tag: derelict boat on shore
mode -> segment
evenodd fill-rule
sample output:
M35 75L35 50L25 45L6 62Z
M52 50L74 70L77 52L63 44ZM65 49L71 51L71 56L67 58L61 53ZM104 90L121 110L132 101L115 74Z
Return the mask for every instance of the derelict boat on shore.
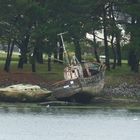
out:
M65 80L57 82L52 85L51 84L52 90L52 94L55 98L59 99L63 99L68 98L78 93L85 93L92 95L94 95L98 93L103 89L104 85L105 70L105 66L104 64L88 62L86 64L85 62L83 66L79 63L75 65L71 65L67 66L64 70L64 76Z

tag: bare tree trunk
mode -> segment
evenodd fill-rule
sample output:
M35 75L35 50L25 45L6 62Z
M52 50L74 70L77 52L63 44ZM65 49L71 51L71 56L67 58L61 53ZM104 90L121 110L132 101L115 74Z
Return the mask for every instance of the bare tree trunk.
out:
M63 58L64 60L63 56L64 52L63 45L61 38L59 38L59 44L58 48L59 52L59 61L60 59L59 63L63 63Z
M48 71L51 71L51 54L48 54Z
M27 35L25 39L23 40L21 44L19 44L21 54L19 59L18 66L19 69L23 69L23 66L26 62L27 64L27 49L29 41L30 35Z
M109 57L109 51L107 37L107 32L106 25L107 27L106 18L106 10L104 6L103 9L103 22L104 36L104 40L105 50L105 54L106 58L105 61L107 68L107 70L110 70L110 66Z
M131 45L129 49L129 52L128 63L130 66L131 67L131 71L135 72L139 72L139 64L140 58L139 57L139 53L138 49L135 48L137 47L133 47L137 45L135 42L135 37L137 36L134 31L131 31L131 37L130 42L131 40ZM136 19L133 17L132 18L131 23L133 27L135 24Z
M116 39L117 49L117 65L120 66L121 66L121 52L120 39L120 35L119 31L116 35Z
M74 38L75 52L76 58L77 58L80 63L81 61L81 49L79 40L76 38Z
M95 57L97 62L100 63L99 55L98 54L97 49L97 45L95 36L95 32L93 30L93 44Z
M12 57L13 49L14 49L15 39L11 40L9 40L8 47L8 51L7 49L8 53L7 51L7 57L5 62L4 71L9 72L10 70L10 65Z
M116 52L113 41L114 41L114 34L112 34L111 45L113 54L114 60L112 68L113 69L117 68L116 67Z
M32 64L32 72L36 72L36 67L35 60L34 60ZM36 58L32 58L34 59Z
M36 66L35 55L36 55L34 51L33 53L29 55L29 58L31 66L32 72L36 72Z
M58 63L59 61L59 42L56 41L56 45L54 50L56 51L53 52L54 56L54 63Z
M43 64L43 53L41 51L37 53L37 61L39 64Z

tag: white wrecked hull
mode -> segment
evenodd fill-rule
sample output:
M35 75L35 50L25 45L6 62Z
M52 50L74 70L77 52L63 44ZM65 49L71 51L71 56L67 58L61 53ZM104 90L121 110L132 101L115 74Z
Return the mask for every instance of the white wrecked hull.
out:
M0 98L2 101L3 97L6 101L8 98L12 99L24 101L30 100L35 101L33 100L43 99L44 96L44 99L49 96L50 96L51 93L52 92L46 89L43 89L39 86L38 85L22 84L15 84L17 85L13 85L2 88L0 88Z

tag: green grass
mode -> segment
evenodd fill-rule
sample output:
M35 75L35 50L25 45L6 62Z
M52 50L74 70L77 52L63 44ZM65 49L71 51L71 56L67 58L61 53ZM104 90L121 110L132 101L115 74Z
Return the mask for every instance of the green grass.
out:
M52 65L51 69L53 70L49 71L48 72L47 63L44 64L37 64L37 74L41 76L43 78L45 78L49 81L54 81L63 80L64 76L63 78L63 70L65 66L62 64L52 64L51 67Z
M45 62L44 64L40 64L36 63L36 74L43 78L44 79L50 81L54 81L63 80L64 76L63 78L63 70L65 66L66 65L60 64L53 64L53 63L52 61L51 67L51 71L48 71L48 64ZM24 66L23 70L21 70L17 69L18 62L14 60L14 62L12 59L10 67L10 72L13 73L32 73L31 66L31 64L24 64ZM4 67L5 61L1 61L0 59L0 72L3 71Z
M5 61L7 54L6 52L0 51L0 61ZM13 53L12 58L13 61L18 61L19 57L19 54L17 53Z
M111 69L110 71L106 71L106 85L109 86L107 85L115 86L120 84L126 82L129 84L135 84L139 82L140 78L140 73L135 73L130 70L130 67L126 63L125 60L121 67L116 67L116 69Z
M52 69L49 73L48 69L48 65L46 59L46 57L44 63L45 64L40 64L36 63L36 74L37 74L43 78L52 81L50 80L55 81L64 79L63 78L63 70L65 66L61 64L53 64L53 59L52 62L51 69ZM23 72L27 73L29 72L30 74L31 70L31 64L24 64L24 69L22 70L18 70L17 67L19 58L18 54L14 53L12 56L11 66L10 68L10 72ZM7 54L3 52L0 52L0 71L3 71L6 57Z
M139 81L140 73L136 74L132 72L131 72L130 68L127 64L127 61L125 60L122 61L122 66L120 67L116 67L116 69L111 69L110 71L106 71L106 86L115 86L124 82L126 82L130 84L133 83L137 83ZM54 64L52 60L52 69L49 73L48 69L46 59L44 63L45 64L36 64L36 74L49 81L54 81L63 80L63 70L65 66L62 64L57 63ZM20 70L17 70L18 59L18 55L17 54L13 54L11 64L11 72L20 72ZM0 71L3 71L6 55L6 53L0 53ZM21 72L31 72L31 64L26 64L25 63L23 71L22 69Z

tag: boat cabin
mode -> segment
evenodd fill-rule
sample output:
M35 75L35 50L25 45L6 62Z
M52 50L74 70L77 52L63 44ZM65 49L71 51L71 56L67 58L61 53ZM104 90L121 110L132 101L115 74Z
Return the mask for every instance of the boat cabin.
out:
M97 63L85 63L83 67L80 65L81 64L67 66L64 70L64 76L65 80L73 80L79 78L89 77L97 74L97 72L98 74L101 68L101 65Z
M83 77L83 70L81 65L74 65L76 66L72 65L67 67L64 69L64 76L65 80L72 80L76 79L80 77Z

